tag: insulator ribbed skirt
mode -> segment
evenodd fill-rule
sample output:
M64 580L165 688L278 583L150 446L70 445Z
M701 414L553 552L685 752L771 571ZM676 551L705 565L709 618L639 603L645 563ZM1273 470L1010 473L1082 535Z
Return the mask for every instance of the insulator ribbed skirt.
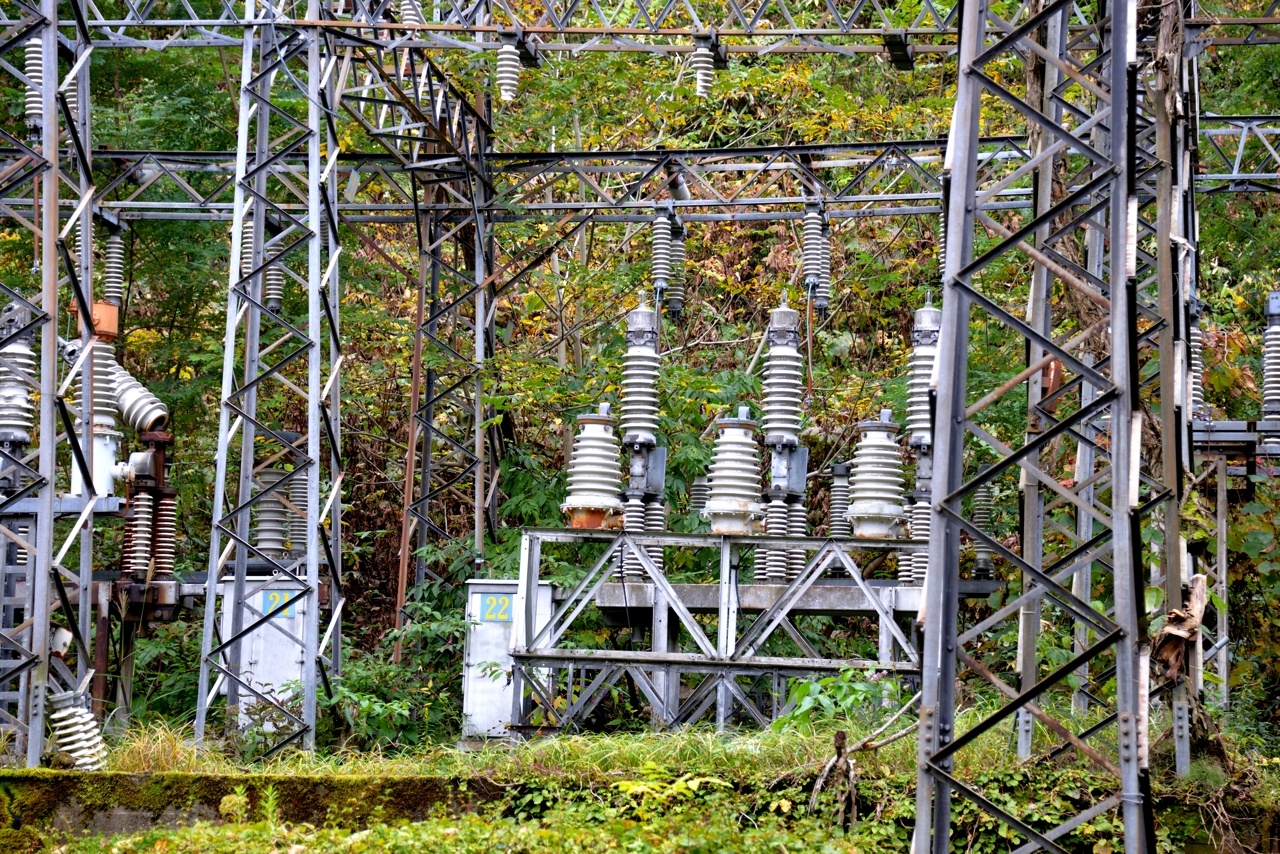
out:
M100 770L107 751L97 722L93 715L84 705L84 696L77 692L68 692L49 696L50 717L49 723L58 751L70 754L78 771L93 771Z
M851 511L860 503L902 504L903 482L901 451L888 433L875 430L866 430L854 456L850 498Z
M168 424L169 412L166 404L161 401L112 358L110 364L110 371L115 399L121 417L126 424L139 432L143 432L163 429Z
M659 499L648 502L645 506L645 530L649 533L663 533L666 529L666 508L664 500ZM660 571L664 568L663 564L664 550L661 545L651 545L646 547L646 552Z
M125 274L124 263L124 243L121 233L117 231L113 231L108 234L105 245L104 282L103 294L106 301L119 305L123 303Z
M1203 377L1205 369L1203 358L1203 334L1197 321L1191 325L1189 329L1188 388L1192 414L1197 415L1203 414L1206 408L1203 384Z
M305 552L308 544L308 523L306 518L291 510L288 514L289 546L292 551L299 552ZM303 473L292 480L289 485L289 501L303 514L308 513L307 474Z
M495 76L501 100L507 102L515 100L518 87L520 71L520 62L519 53L516 47L505 43L498 49Z
M1280 322L1268 326L1264 334L1263 375L1263 414L1280 414Z
M42 58L43 54L41 38L32 38L25 43L24 70L32 85L28 87L25 93L26 120L29 126L34 127L41 122L43 111L42 94L40 89L42 85L43 65Z
M631 532L643 532L645 528L645 507L643 501L638 497L628 497L624 507L624 530ZM629 547L623 546L624 552L621 565L623 581L638 581L645 577L644 569L639 559Z
M972 505L971 521L977 529L985 533L990 533L993 504L992 492L985 483L975 489ZM990 580L995 576L991 550L979 541L975 541L974 549L975 557L973 577L980 580Z
M911 518L910 522L912 539L928 540L930 535L931 519L931 510L928 502L924 500L918 500L911 506ZM927 550L910 555L909 560L912 570L909 580L902 580L901 567L908 559L900 557L900 579L903 583L919 585L923 584L927 573L928 557Z
M823 240L824 226L822 214L815 210L810 210L803 217L803 238L802 257L803 271L807 289L811 289L815 295L816 290L821 281L823 265Z
M618 444L612 426L602 422L602 416L583 416L574 445L568 473L568 496L563 506L567 509L580 508L616 512L621 509L622 474Z
M172 574L174 569L176 544L176 497L166 496L160 499L156 508L153 538L154 542L153 551L156 576L167 576Z
M659 367L659 357L655 347L644 345L629 347L624 364L621 403L621 429L623 437L642 436L647 444L655 444L658 427L658 400L656 386Z
M148 493L139 493L132 496L132 512L127 521L130 534L126 568L140 578L145 578L151 567L152 559L152 545L154 526L154 508L152 496Z
M118 377L116 372L119 368L115 361L111 345L101 341L93 343L94 350L92 356L93 415L97 423L114 424L117 408ZM83 372L76 380L75 415L79 418L83 410Z
M671 274L672 246L672 223L665 215L659 215L652 222L652 245L651 274L654 288L662 291L668 285Z
M767 534L774 537L787 536L789 532L788 508L784 500L779 497L768 502L765 508L765 525ZM766 582L772 584L780 584L785 582L788 570L787 552L781 548L764 549L763 560ZM761 559L757 558L758 566Z
M803 381L803 361L798 351L793 346L775 346L770 348L765 364L763 414L761 429L766 436L784 435L791 444L797 443L801 425L801 409Z
M848 474L834 475L830 495L829 518L829 536L846 539L850 533L850 526L846 515L848 510L850 495L850 484Z
M682 310L686 296L685 279L686 244L685 228L673 228L671 240L671 253L670 276L667 283L666 304L669 311L677 314Z
M697 47L690 58L690 66L694 74L696 94L698 98L706 98L710 97L714 76L714 57L709 49L702 47Z
M267 468L257 472L257 479L261 484L260 497L253 506L254 520L253 529L255 546L262 552L274 559L282 556L286 550L287 526L286 508L277 497L279 490L266 495L261 495L285 477L287 473L281 469Z
M807 509L802 496L800 500L788 505L788 533L789 537L802 538L807 536ZM807 564L808 558L807 552L800 548L794 548L787 555L788 562L787 579L792 580L796 578Z
M25 444L31 443L34 421L34 399L32 387L5 364L0 364L0 438ZM21 371L29 377L35 380L36 369L34 353L31 346L25 340L17 339L0 350L0 355L15 368Z
M697 475L689 486L688 490L689 496L689 511L696 513L700 513L705 506L708 497L709 489L706 475Z

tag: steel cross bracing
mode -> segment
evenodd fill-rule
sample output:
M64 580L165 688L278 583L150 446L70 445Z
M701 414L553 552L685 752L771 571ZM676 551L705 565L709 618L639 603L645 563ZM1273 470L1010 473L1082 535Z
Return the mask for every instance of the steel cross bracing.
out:
M640 534L527 528L522 532L520 573L513 609L513 731L518 732L570 731L580 726L619 679L628 676L649 701L655 728L666 729L692 724L710 712L721 730L735 719L762 727L789 711L791 680L838 672L847 667L868 667L905 674L917 673L920 659L914 644L898 622L913 619L920 606L922 588L867 581L858 560L869 564L889 549L920 548L924 543L898 540L849 540L721 536L709 534ZM879 622L880 656L873 662L840 657L801 632L794 621L796 616L816 610L826 613L863 614ZM536 621L543 547L555 543L594 543L605 547L570 592L558 601L546 624ZM643 547L717 548L719 583L672 584ZM630 650L573 649L569 644L576 621L589 613L585 624L595 626L605 611L635 627ZM769 548L806 551L806 567L787 585L764 583L760 556ZM635 550L643 569L641 580L616 583L612 560L623 547ZM752 580L739 580L739 556L754 548L758 566ZM962 594L985 597L1000 585L990 582L970 585ZM799 650L800 655L777 655L769 640L776 637ZM634 648L648 628L648 648ZM714 623L699 622L695 615L714 615Z
M1190 187L1174 128L1186 118L1168 114L1186 84L1177 7L1160 7L1138 37L1135 3L1108 4L1106 15L1062 1L1022 8L1015 20L1003 21L981 0L966 0L959 49L959 82L948 157L948 224L942 328L936 373L935 480L923 653L916 850L949 851L951 795L964 797L1011 828L1025 843L1017 851L1062 850L1053 840L1091 817L1119 807L1129 854L1143 851L1154 837L1144 809L1146 746L1146 619L1142 596L1152 561L1143 551L1140 529L1162 515L1167 531L1178 531L1181 462L1176 370L1169 369L1181 349L1179 281L1169 234L1178 235L1179 187ZM1020 741L1032 717L1115 777L1115 789L1098 803L1079 802L1079 815L1050 830L1034 828L955 776L955 755L1004 722L1018 720ZM1021 438L993 436L977 424L967 396L968 328L975 312L1003 325L1014 339L1026 340L1031 367L1056 358L1064 373L1061 388L1046 394L1034 369L1027 433ZM1018 110L1028 122L1040 191L1034 217L1009 226L978 209L985 194L976 145L985 100ZM961 627L953 593L959 581L959 537L963 530L1023 571L1024 593L977 626ZM1103 672L1114 679L1110 724L1078 735L1046 709L1047 692L1096 659L1111 663ZM964 500L980 485L1017 471L1026 485L1020 554L970 522ZM1086 628L1078 655L1059 667L1041 663L1025 627L1043 606ZM1020 674L1001 678L965 647L1017 613L1022 616ZM959 668L968 668L1009 698L1007 704L956 732L955 683ZM1032 263L1032 293L1025 311L1008 309L985 285L984 271L1003 258L1022 258ZM1076 461L1075 482L1093 487L1063 491L1043 450L1059 436L1090 446L1092 453ZM1045 511L1046 489L1091 519L1072 532ZM1077 317L1055 318L1047 307L1055 288L1073 292ZM1144 416L1155 395L1165 429L1154 441L1144 433ZM1154 564L1180 583L1182 561L1175 545ZM980 447L998 461L979 473L969 460ZM1062 586L1087 567L1093 568L1090 589ZM997 61L1021 66L1024 84L1016 87ZM1100 593L1113 604L1106 614L1092 607ZM1074 351L1093 338L1094 361ZM1069 332L1054 340L1065 318ZM1152 104L1139 95L1154 90Z
M96 186L90 159L89 46L81 30L68 37L60 35L57 4L46 2L38 6L19 2L0 26L0 68L15 88L33 92L26 109L29 135L24 139L0 129L0 144L13 152L0 175L0 215L34 235L39 252L32 271L41 284L39 297L0 284L0 293L13 315L0 347L35 333L38 358L34 375L7 359L4 366L39 394L38 422L31 435L35 448L15 454L0 450L0 474L12 483L0 500L0 530L5 542L0 562L0 730L13 738L7 744L31 766L39 765L45 751L45 702L50 693L85 689L93 659L86 644L91 627L94 511L119 509L91 473L93 446L88 438L94 404L91 351L99 339L92 315L92 217ZM64 350L71 362L64 365L56 325L60 287L68 287L82 320L79 346ZM51 614L61 608L73 639L76 668L73 672L61 658L50 654ZM85 486L81 495L58 498L55 484L75 466ZM54 519L68 516L76 520L61 538L55 536ZM74 414L69 396L73 384L85 386ZM67 557L79 541L78 572L69 568ZM40 50L40 62L27 62L26 51ZM61 74L59 48L67 62L67 74ZM70 453L59 454L59 445L65 441ZM36 70L38 81L26 72Z
M281 26L292 22L329 29L345 44L367 47L407 44L436 50L493 51L514 39L531 59L542 53L623 52L690 53L698 41L728 57L736 54L819 53L853 56L862 53L888 53L897 63L911 63L915 57L952 53L955 49L958 3L929 1L905 9L872 0L690 0L635 3L628 0L544 0L531 4L438 0L418 6L410 21L403 20L404 6L387 0L332 3L320 18L309 18L304 4L291 2L272 3L249 15L241 4L197 4L185 0L179 5L98 2L75 6L77 28L95 46L126 48L240 47L242 29L271 21ZM1274 4L1249 15L1233 9L1228 17L1203 16L1192 22L1203 44L1274 43L1279 22Z
M211 538L196 718L196 739L208 738L209 714L219 696L226 695L227 728L240 726L246 704L269 703L279 712L268 755L295 741L309 748L313 743L318 687L337 667L342 609L340 526L342 470L338 409L342 357L338 323L339 287L335 173L338 148L333 120L338 57L327 35L314 27L278 26L268 22L238 31L243 38L229 288ZM244 657L245 642L258 633L298 649L301 697L264 687ZM303 543L294 542L287 553L263 550L250 534L252 514L268 496L284 503L290 516L305 519ZM306 312L298 318L270 305L263 286L273 270L283 274L284 288L306 294ZM298 433L286 433L272 423L290 423L285 409L267 408L259 391L282 394L302 411ZM291 607L302 614L301 635L283 628L272 619ZM259 472L284 462L292 467L281 479L267 482ZM293 503L292 481L305 480L305 507ZM328 583L328 620L321 633L321 583ZM277 170L272 167L290 152L303 158L293 169ZM267 607L260 591L269 588L285 591L274 608ZM246 271L239 263L246 231L253 243ZM217 607L220 599L231 617L225 623ZM307 12L319 15L319 0L311 0Z
M689 222L741 219L801 219L805 203L820 203L831 219L940 213L943 139L756 148L487 155L484 160L493 191L481 209L495 223L532 218L591 217L596 222L649 220L656 203L669 203ZM484 120L450 89L433 66L426 66L426 88L397 82L345 51L341 108L389 150L371 154L341 154L334 170L340 190L335 205L341 223L414 223L426 211L466 216L476 204L464 191L465 163L479 164L478 138L491 132ZM234 152L148 152L94 151L92 167L101 178L94 205L99 214L121 222L155 219L232 221L234 209ZM1280 183L1280 116L1221 117L1201 116L1198 129L1201 172L1194 177L1197 193L1269 191ZM982 162L991 169L1022 166L1030 156L1025 137L982 139ZM1032 189L1016 185L1003 188L982 206L987 211L1032 207ZM453 158L423 140L434 139L428 124L461 129ZM18 186L0 199L11 212L28 219L32 201ZM689 200L669 200L671 181L682 180L689 191ZM300 167L300 155L288 151L274 167L282 170ZM424 104L414 116L389 90ZM379 201L364 201L363 192L375 185L389 192ZM446 191L424 198L424 186L447 182ZM430 104L438 105L439 122L422 121ZM283 201L280 207L296 214L304 211L303 203ZM16 160L23 152L16 148L0 153ZM411 177L416 171L424 183L415 186Z

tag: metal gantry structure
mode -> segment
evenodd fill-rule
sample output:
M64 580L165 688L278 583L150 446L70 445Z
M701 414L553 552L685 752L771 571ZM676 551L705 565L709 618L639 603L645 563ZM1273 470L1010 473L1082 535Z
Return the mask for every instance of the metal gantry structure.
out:
M209 738L217 697L226 697L225 725L235 727L255 702L276 707L274 750L314 738L317 693L341 670L341 235L383 255L418 292L401 552L401 605L409 580L448 574L447 559L484 575L485 531L496 526L496 460L502 442L484 402L484 363L495 352L495 303L594 222L651 223L659 206L685 223L803 218L817 208L833 230L846 218L942 214L946 249L936 391L928 579L911 610L924 613L917 850L947 851L951 795L966 796L1022 834L1028 852L1109 808L1123 811L1129 852L1143 851L1150 826L1144 813L1148 695L1144 588L1161 583L1167 610L1180 607L1190 565L1178 537L1181 502L1197 482L1217 485L1215 548L1203 558L1225 603L1227 477L1251 471L1261 433L1196 420L1188 377L1196 286L1195 193L1274 191L1280 178L1276 116L1213 116L1199 107L1195 53L1205 47L1278 43L1275 5L1256 17L1224 18L1173 5L1140 20L1136 4L1027 3L1006 20L981 0L925 5L907 17L873 2L543 5L516 12L504 4L247 3L174 19L167 10L46 1L5 19L0 66L28 96L31 137L4 136L0 214L36 235L41 296L3 289L20 319L6 326L0 349L38 333L38 363L3 365L40 393L33 453L20 444L0 448L12 486L0 505L5 522L3 720L32 766L42 759L49 692L71 693L99 659L86 646L103 595L93 578L93 514L129 512L95 477L93 427L75 427L64 395L79 381L82 425L93 424L98 329L92 290L95 231L151 219L221 220L230 226L231 259L209 570L203 592L204 628L196 734ZM948 139L747 149L495 153L490 104L458 91L432 57L441 50L496 57L504 98L520 72L548 56L600 51L687 54L699 75L747 54L886 54L895 66L956 55L961 73ZM88 58L94 49L239 49L238 132L235 152L102 151L94 148ZM723 635L683 658L674 650L603 660L562 723L588 711L600 688L624 670L645 685L664 726L695 718L714 704L723 724L735 703L761 721L778 712L734 692L734 673L826 672L831 666L749 660L829 564L844 564L856 599L898 628L844 549L795 539L811 556L779 605L765 602L749 636L733 637L737 600L706 602ZM1054 831L1036 831L953 776L955 754L1005 720L1017 721L1019 752L1031 752L1037 721L1119 780L1114 794ZM1028 392L1028 430L1018 443L991 436L973 418L999 395L968 404L967 331L975 312L1028 342L1028 368L999 393ZM1022 593L979 625L959 626L961 531L1023 573ZM1114 709L1102 727L1076 735L1036 704L1042 693L1096 661L1093 684L1115 679ZM719 546L728 579L736 547L781 545L630 533L600 541L636 554L653 596L680 603L647 548ZM1020 551L976 525L972 494L1016 473L1023 496ZM1020 623L1019 684L1008 685L964 648L1006 619ZM989 680L1010 702L958 734L953 689L961 667ZM1037 659L1035 637L1042 607L1057 608L1076 623L1077 657L1057 668ZM296 648L300 696L280 696L254 677L253 642ZM1028 310L1014 312L984 286L984 270L1010 256L1032 268ZM522 673L552 709L554 686L538 679L565 658L545 643L563 624L528 635ZM379 222L415 225L419 265L409 270L385 255L363 229ZM59 369L58 297L66 284L78 308L83 333L67 370ZM76 592L77 673L50 649L50 614L71 606ZM1179 768L1189 762L1188 691L1200 688L1197 672L1169 689ZM1025 138L981 138L984 98L1014 109L1028 122ZM1072 294L1081 314L1072 337L1056 341L1047 304L1056 287ZM1048 471L1043 448L1057 440L1076 443L1076 479L1065 488ZM601 591L626 597L631 584L607 584L607 554L562 611ZM354 155L340 149L338 117L357 123L384 151ZM495 239L504 223L534 219L552 225L535 242L508 246ZM539 545L568 535L527 531L523 570L536 590ZM681 701L678 674L721 670L727 677ZM1203 656L1227 677L1226 614L1219 609L1216 637ZM261 409L263 387L290 398L291 423ZM1158 523L1167 534L1154 562L1138 533ZM990 467L966 470L965 443L984 445ZM1028 86L1011 88L996 61L1026 67ZM1095 582L1108 588L1116 607L1103 615L1089 601ZM74 466L86 486L77 500L56 490ZM992 215L1005 209L1030 212L1014 232ZM284 313L281 293L305 294L305 311ZM367 181L390 190L391 201L364 201ZM1041 370L1056 360L1066 377L1046 387ZM79 539L79 572L61 565ZM60 543L54 533L58 517L75 519ZM433 543L446 558L431 563L421 555ZM254 526L275 518L275 539Z

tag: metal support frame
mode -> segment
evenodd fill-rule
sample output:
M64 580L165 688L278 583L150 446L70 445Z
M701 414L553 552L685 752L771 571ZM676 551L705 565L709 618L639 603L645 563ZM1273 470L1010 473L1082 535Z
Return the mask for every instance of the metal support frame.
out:
M898 626L898 618L915 614L921 600L921 588L867 580L852 553L923 548L923 541L720 536L708 534L660 534L525 528L522 534L520 575L513 610L513 722L515 731L561 731L579 726L618 680L628 674L649 701L655 726L661 730L692 723L713 710L718 728L725 729L736 717L763 726L787 711L791 681L860 666L904 675L918 672L920 658L910 637ZM864 661L829 656L816 649L793 622L799 614L847 614L857 612L876 617L889 642L881 647L900 650L906 660L896 661L891 654ZM546 543L596 543L604 547L573 589L558 600L550 621L539 629L531 617L538 590L542 549ZM650 649L615 650L567 648L565 640L588 606L616 613L629 624L650 629ZM671 584L649 553L651 547L716 549L720 569L718 583ZM813 556L795 579L785 584L765 584L761 554L770 549L813 551ZM622 548L632 550L641 566L642 578L622 583L612 581L612 561ZM758 556L754 580L738 580L739 555L753 548ZM998 583L968 584L958 595L987 596ZM714 628L696 619L695 614L714 615ZM781 651L771 639L784 640Z
M338 150L333 122L334 80L338 60L329 37L317 28L268 22L244 28L231 258L241 259L245 217L252 217L252 268L245 276L233 259L230 276L209 570L206 583L196 738L206 739L210 709L221 692L226 692L229 728L237 727L241 702L271 702L287 722L268 755L295 741L310 749L314 738L318 686L335 667L342 610L339 517L342 476L337 409L341 363L336 192L333 169ZM300 649L302 697L290 699L266 690L242 669L241 644L252 633L273 631ZM309 536L284 559L258 549L251 535L251 512L268 495L283 500L292 481L306 481L306 508L287 505L292 513L303 512ZM306 418L297 442L269 424L280 415L261 410L258 389L273 382L301 404ZM263 298L264 274L271 269L282 271L287 285L305 291L306 311L301 318L267 308ZM258 480L258 437L268 439L293 469L272 486ZM253 595L271 582L283 582L298 593L271 610L256 608ZM232 566L231 636L220 638L218 602L228 563ZM302 637L280 630L270 622L288 607L300 608L304 617ZM320 634L321 564L333 592L327 628ZM280 170L277 162L286 151L304 155L305 169ZM309 0L307 11L311 20L319 16L320 0ZM305 216L285 209L283 202L306 205Z
M1094 658L1114 655L1118 730L1114 760L1093 747L1090 760L1116 775L1116 793L1099 804L1081 804L1085 815L1120 805L1128 854L1144 852L1149 830L1143 808L1145 697L1141 694L1145 621L1142 612L1143 575L1139 531L1144 516L1168 494L1144 466L1138 352L1150 336L1140 335L1139 317L1160 321L1144 292L1148 285L1139 185L1148 166L1139 142L1150 130L1137 106L1139 48L1133 2L1109 3L1105 20L1061 0L1021 8L1017 19L1004 21L982 0L966 0L961 17L959 84L947 160L947 232L942 326L936 375L934 496L923 652L915 851L948 852L952 794L963 797L1011 828L1028 843L1018 850L1062 850L1054 841L1061 831L1038 831L954 775L954 755L1009 718L1028 711L1075 739L1039 702L1049 690ZM962 648L977 630L961 634L954 594L960 573L959 536L965 530L1025 574L1023 600L1039 602L1091 627L1088 646L1071 660L1047 671L1030 655L1024 663L1022 691L1012 690ZM1110 443L1083 475L1108 478L1107 495L1096 488L1087 507L1098 532L1082 545L1058 538L1047 524L1017 553L971 524L962 501L980 485L1014 468L1047 486L1054 472L1042 469L1044 445L1059 435L1088 440L1082 430L1100 423ZM976 310L1001 323L1013 338L1027 341L1033 360L1042 352L1059 359L1066 379L1052 400L1076 399L1068 416L1032 391L1033 413L1046 427L1012 449L976 426L967 410L968 320ZM1016 109L1058 152L1080 190L1070 191L1012 229L976 209L985 190L975 150L985 96ZM1030 315L1022 320L1001 307L999 294L986 294L982 274L994 261L1020 254L1029 258L1048 280L1079 289L1099 311L1109 331L1110 353L1090 366L1050 339ZM1108 585L1115 616L1097 613L1088 599L1062 587L1054 577L1080 553L1098 548L1110 555L1110 571L1093 580ZM954 687L961 663L1008 694L1008 704L957 733ZM1008 90L987 68L996 59L1026 62L1033 55L1066 74L1066 85L1046 74L1042 93L1054 109ZM1105 217L1111 249L1100 276L1091 276L1063 250L1065 241L1086 242L1091 217ZM1000 460L981 474L966 475L966 443L970 433ZM1090 34L1054 40L1052 33L1083 28ZM1108 132L1085 137L1080 130L1104 125ZM1092 385L1092 403L1079 392ZM1105 565L1090 553L1085 564Z

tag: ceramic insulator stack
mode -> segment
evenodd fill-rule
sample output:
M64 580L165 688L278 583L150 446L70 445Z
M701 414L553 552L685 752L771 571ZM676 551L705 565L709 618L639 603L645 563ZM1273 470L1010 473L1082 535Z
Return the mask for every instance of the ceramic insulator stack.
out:
M108 233L105 245L104 282L103 295L106 302L119 306L123 304L125 274L124 263L124 244L122 235L119 231L113 230Z
M652 222L651 267L651 274L655 297L659 301L664 299L668 288L671 274L672 248L672 221L665 215L658 215Z
M697 97L706 99L710 96L714 77L714 56L708 48L698 46L693 53L690 60L690 66L695 76L695 88Z
M660 499L650 501L645 504L645 532L650 533L663 533L666 529L666 504ZM645 548L649 556L659 571L663 569L664 548L659 545L650 545Z
M254 544L257 549L273 559L279 558L286 552L287 526L286 508L277 496L279 489L267 495L262 495L286 476L287 472L273 468L263 468L255 475L262 487L257 491L261 496L254 505Z
M974 491L971 520L975 527L986 533L990 533L993 504L992 490L985 482ZM975 541L974 551L975 555L972 575L975 580L994 580L994 566L991 550L980 542Z
M308 511L307 476L305 472L294 477L289 484L289 500L303 515L291 510L287 512L289 536L289 546L291 551L305 553L308 540L307 533L308 523L305 515Z
M942 313L929 302L915 312L908 384L908 400L906 424L906 432L912 445L932 445L929 397L929 382L938 351L938 340Z
M41 38L32 38L25 43L24 68L25 73L32 85L28 87L25 93L26 124L33 129L40 125L43 113L42 95L41 91L43 71L43 51Z
M746 535L754 532L762 515L760 501L761 481L759 460L754 434L757 424L750 417L749 408L744 406L739 409L737 417L717 420L719 435L715 444L709 476L709 496L702 515L710 520L712 533L731 535Z
M139 578L145 578L152 564L152 544L154 525L154 506L152 496L148 493L138 493L131 497L132 509L126 523L129 529L129 549L125 568Z
M1280 417L1280 290L1269 293L1266 316L1267 326L1264 333L1263 374L1263 400L1262 413L1264 418L1273 417Z
M74 761L76 771L95 771L101 769L107 751L97 721L85 705L84 694L72 691L52 694L48 698L50 711L49 723L58 751L69 754Z
M495 76L501 100L508 103L516 99L520 73L520 58L518 49L514 45L504 44L498 49Z
M602 528L621 513L622 470L620 464L619 447L614 430L617 421L610 414L610 403L601 403L597 412L580 415L568 473L568 497L561 507L568 517L571 527Z
M155 509L153 538L154 542L154 569L156 577L171 576L174 571L176 543L176 497L166 496L160 499Z
M838 463L832 466L833 479L830 496L829 517L829 536L839 538L846 538L850 536L850 525L847 515L850 498L850 466L846 463Z
M673 223L671 234L671 252L670 273L666 293L666 307L672 317L678 320L681 315L686 297L685 278L685 268L687 229L682 223Z
M168 407L111 357L109 368L114 395L114 399L121 417L125 424L140 432L145 432L163 429L168 424L169 412Z
M879 420L861 422L859 426L861 437L853 462L850 503L846 516L850 520L853 536L859 538L895 538L900 536L904 512L902 503L903 487L902 460L900 450L895 440L898 426L891 421L892 411L882 410Z
M931 524L931 509L928 494L918 493L910 510L911 539L928 541ZM908 558L899 558L899 581L904 584L922 585L927 574L928 558L927 550L911 554ZM904 563L910 563L911 573L904 578L902 569Z
M803 538L807 536L807 509L803 499L788 505L788 536L795 538ZM800 548L794 548L787 553L788 564L787 575L787 580L792 580L797 577L807 564L808 560L807 552Z
M688 490L689 498L689 508L692 513L700 514L704 507L707 501L709 492L708 481L706 475L697 475L689 486Z
M789 536L789 518L787 505L781 497L776 497L765 506L765 528L768 535L776 537ZM788 572L788 556L785 549L764 549L765 582L772 584L780 584L785 582Z

